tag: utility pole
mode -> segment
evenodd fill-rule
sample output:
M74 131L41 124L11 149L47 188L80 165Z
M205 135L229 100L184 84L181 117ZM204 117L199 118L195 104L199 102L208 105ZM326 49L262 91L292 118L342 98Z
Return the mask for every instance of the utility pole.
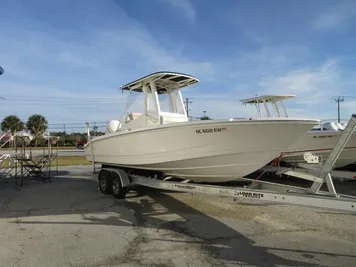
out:
M94 132L94 136L96 136L96 132L98 128L96 125L96 122L94 122L93 130Z
M63 145L65 144L66 130L66 124L63 124L63 141L62 139Z
M1 76L4 72L4 69L0 66L0 74ZM5 98L0 96L0 99L5 99Z
M336 103L337 101L338 109L338 123L340 123L340 103L344 101L344 97L340 96L334 99L335 101Z
M189 113L190 109L189 108L189 104L193 102L188 100L190 99L186 98L185 97L185 102L184 100L187 115L188 119L189 117Z

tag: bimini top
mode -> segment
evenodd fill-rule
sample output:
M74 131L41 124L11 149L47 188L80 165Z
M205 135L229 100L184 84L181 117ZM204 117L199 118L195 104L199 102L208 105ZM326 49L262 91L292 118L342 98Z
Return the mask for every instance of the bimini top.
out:
M155 82L156 87L158 94L167 92L167 89L178 89L186 87L194 84L200 81L196 78L186 74L174 72L161 71L163 72L158 72L150 74L132 82L125 85L121 86L121 90L127 90L139 92L142 92L142 86L151 82Z
M258 96L246 99L241 100L240 102L241 102L244 104L253 104L267 102L273 102L282 101L287 99L294 98L297 96L295 95L261 95L263 96Z

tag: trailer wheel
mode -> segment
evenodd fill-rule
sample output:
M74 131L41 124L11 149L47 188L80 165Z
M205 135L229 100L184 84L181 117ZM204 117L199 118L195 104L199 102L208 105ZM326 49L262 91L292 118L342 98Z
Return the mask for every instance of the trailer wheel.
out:
M115 175L112 181L112 194L115 198L120 199L126 198L125 197L127 193L127 188L122 186L122 183L120 177Z
M108 194L112 193L112 185L113 181L112 176L110 171L105 170L101 170L99 173L98 178L99 187L100 191L104 194Z

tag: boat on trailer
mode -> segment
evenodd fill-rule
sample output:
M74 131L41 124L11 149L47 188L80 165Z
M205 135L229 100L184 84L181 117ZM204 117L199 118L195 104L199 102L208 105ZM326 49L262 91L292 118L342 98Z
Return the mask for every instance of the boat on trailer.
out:
M318 162L322 163L325 162L342 133L347 123L327 122L317 124L308 132L299 139L286 150L281 151L282 155L280 161L292 164L295 163L303 163L307 162L314 163ZM283 102L286 100L295 98L297 95L263 95L241 100L244 105L252 105L256 107L258 116L260 118L276 118L289 117L285 106ZM335 163L335 168L340 168L353 163L356 161L356 131L354 131L347 144Z
M199 83L198 79L190 75L174 72L156 72L122 86L120 90L129 91L136 101L129 101L131 105L121 120L113 120L108 123L106 135L91 138L84 148L87 160L100 164L104 167L114 167L124 169L133 173L153 173L164 176L172 176L196 182L224 182L238 179L252 173L266 165L294 143L314 126L319 121L314 119L284 118L267 118L223 120L210 120L190 121L185 110L181 89Z
M289 175L313 182L310 187L298 187L274 182L264 181L257 178L243 178L244 184L240 185L237 184L228 186L226 185L202 184L193 182L188 180L177 179L171 176L161 177L152 174L138 175L124 168L112 166L103 166L98 174L98 182L100 191L104 194L111 194L116 198L120 199L125 198L127 193L137 185L153 188L173 191L186 192L192 194L203 194L224 197L230 197L235 201L239 198L254 200L306 206L333 209L350 212L356 212L356 196L337 194L331 175L333 165L344 148L356 126L356 116L354 113L344 130L325 163L314 165L314 173L310 173L294 171L290 171ZM320 190L325 183L327 191ZM88 125L88 137L90 137L90 130ZM95 164L93 164L94 170L95 173Z

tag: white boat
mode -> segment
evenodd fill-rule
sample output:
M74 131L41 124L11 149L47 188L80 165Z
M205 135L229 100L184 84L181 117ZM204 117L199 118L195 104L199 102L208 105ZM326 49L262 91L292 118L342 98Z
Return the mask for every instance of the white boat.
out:
M312 155L318 157L320 162L325 162L345 127L345 123L331 122L320 122L301 138L286 150L282 151L283 155L281 158L281 162L296 163L305 163L308 158ZM297 97L294 95L263 95L241 100L244 105L250 104L256 107L259 118L276 118L289 117L283 101ZM335 164L335 168L340 168L353 163L356 161L356 131L350 138ZM271 111L267 106L272 106ZM263 112L263 106L265 112Z
M140 103L143 107L141 111L134 109L135 113L128 110L121 121L114 120L109 122L106 134L102 136L91 138L84 148L87 160L107 166L125 168L135 171L139 170L150 171L165 175L179 177L197 182L223 182L243 177L259 169L278 156L279 152L285 150L314 126L319 121L310 119L301 119L285 118L267 119L209 120L189 121L182 98L181 89L199 83L198 79L186 74L170 72L157 72L120 87L123 91L128 90L131 96L135 95L142 98L131 104Z

